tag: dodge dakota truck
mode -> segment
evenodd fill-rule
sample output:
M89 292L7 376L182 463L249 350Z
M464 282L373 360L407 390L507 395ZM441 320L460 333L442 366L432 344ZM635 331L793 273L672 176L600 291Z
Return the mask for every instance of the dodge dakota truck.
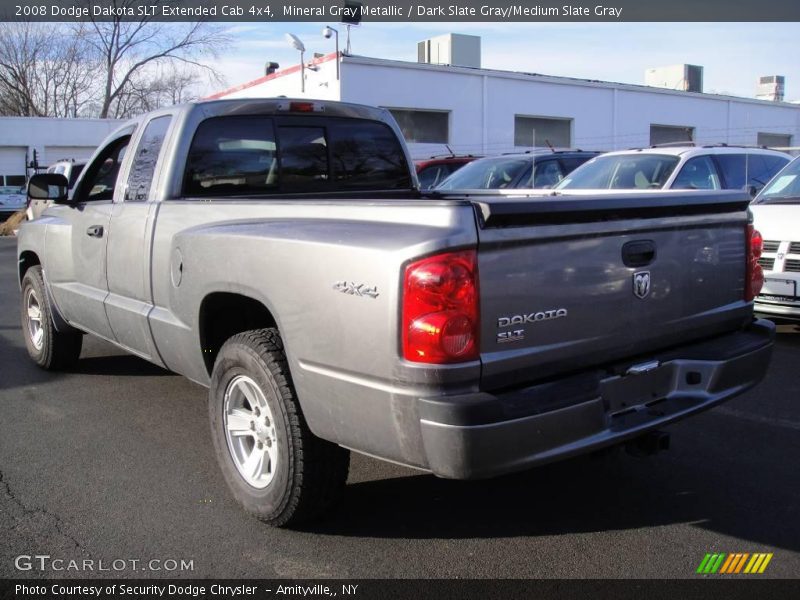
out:
M68 198L68 183L60 174L37 174L28 185L31 198L55 202L40 218L22 225L18 240L22 327L29 356L44 369L67 369L79 359L83 334L92 334L209 388L208 403L212 439L221 470L234 496L246 510L274 526L295 524L322 514L344 491L351 449L448 478L486 478L640 439L665 425L714 406L755 385L766 374L775 327L753 317L753 299L762 285L761 240L749 221L748 195L742 192L689 192L568 197L422 196L401 133L387 110L342 103L277 98L202 102L160 110L123 125L97 149Z

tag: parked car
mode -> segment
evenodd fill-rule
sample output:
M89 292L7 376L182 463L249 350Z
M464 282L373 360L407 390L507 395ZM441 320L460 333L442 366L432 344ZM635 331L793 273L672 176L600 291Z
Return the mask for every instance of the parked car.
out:
M55 173L35 175L28 185L30 197L55 201L42 218L25 222L19 231L17 253L23 339L31 360L45 369L68 368L79 359L83 333L90 333L209 388L208 407L215 454L230 491L247 511L278 527L319 516L341 494L347 478L350 449L454 479L490 477L626 442L651 453L665 446L660 427L705 410L747 390L764 377L773 346L774 324L753 318L753 298L761 284L748 208L750 198L742 192L662 194L656 206L650 197L529 198L485 195L476 200L457 194L432 202L419 193L400 129L388 110L351 104L279 98L204 102L162 109L125 124L106 139L82 173L69 199L67 178ZM150 398L155 411L169 399Z
M426 190L435 187L451 174L470 162L480 158L472 155L462 156L450 155L452 156L433 156L428 159L416 160L415 166L419 183L422 190Z
M475 160L457 171L434 188L438 191L445 190L464 190L553 188L570 172L592 158L597 156L599 152L593 152L576 150L533 153L509 154Z
M681 189L701 190L746 189L753 195L765 185L792 158L785 153L761 148L722 146L675 145L641 149L611 152L598 156L573 172L558 185L557 189L571 192L577 190L658 190Z
M68 196L71 196L76 182L86 164L87 160L78 160L71 159L59 161L49 166L46 171L48 173L62 174L68 180ZM28 201L27 212L28 221L39 217L52 202L37 200Z
M765 281L761 294L756 298L755 310L760 314L776 320L800 321L800 157L777 174L760 193L751 205L755 223L763 235L763 253L759 261L765 272Z
M0 223L4 222L8 217L17 212L24 209L26 204L26 196L24 187L14 186L0 186Z

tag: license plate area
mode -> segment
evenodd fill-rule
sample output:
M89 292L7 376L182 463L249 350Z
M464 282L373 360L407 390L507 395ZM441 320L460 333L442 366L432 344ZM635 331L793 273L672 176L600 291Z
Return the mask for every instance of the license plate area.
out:
M771 278L766 278L761 291L761 295L769 297L796 299L797 295L796 288L796 281L792 280Z
M610 378L601 382L600 387L606 410L611 415L638 409L658 402L666 398L673 389L673 369L669 366L662 366L643 373L629 374L623 376Z

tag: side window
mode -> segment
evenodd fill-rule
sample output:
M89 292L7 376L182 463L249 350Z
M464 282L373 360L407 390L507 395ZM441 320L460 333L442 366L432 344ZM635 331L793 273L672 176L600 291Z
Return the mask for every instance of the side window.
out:
M741 189L745 188L747 167L745 154L719 154L714 157L721 170L726 189Z
M125 201L147 201L158 158L172 117L165 115L151 120L146 127L138 144L132 165L125 194Z
M533 183L533 188L551 188L558 184L563 179L564 175L558 161L554 159L553 160L537 161L535 165Z
M394 132L385 124L377 122L351 120L346 122L332 122L329 127L334 176L337 189L354 189L365 188L391 190L396 189L407 189L411 187L409 168L404 153ZM447 174L443 172L439 180ZM283 137L281 137L282 147L283 153Z
M700 156L691 159L685 164L677 176L672 185L672 189L720 189L719 177L712 161L709 156Z
M274 130L271 118L262 117L242 116L212 118L201 123L196 132L188 155L184 181L184 194L193 196L258 194L277 190L278 170Z
M128 134L113 141L105 147L93 162L87 168L86 175L83 179L80 186L75 195L75 200L80 202L89 201L112 200L121 164L132 135Z

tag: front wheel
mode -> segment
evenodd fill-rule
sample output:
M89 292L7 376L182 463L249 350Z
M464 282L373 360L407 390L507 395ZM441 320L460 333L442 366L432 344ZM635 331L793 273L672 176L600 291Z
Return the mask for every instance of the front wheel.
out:
M27 269L22 281L21 321L26 346L29 356L41 367L47 370L55 370L67 368L74 365L80 356L82 344L82 333L76 330L62 331L57 330L54 324L52 309L47 295L41 266L37 265Z
M280 527L299 524L322 514L341 496L348 475L349 451L313 435L304 418L293 386L280 335L276 328L244 332L232 337L223 345L215 362L209 394L209 415L216 454L224 476L235 498L249 512L268 524Z

